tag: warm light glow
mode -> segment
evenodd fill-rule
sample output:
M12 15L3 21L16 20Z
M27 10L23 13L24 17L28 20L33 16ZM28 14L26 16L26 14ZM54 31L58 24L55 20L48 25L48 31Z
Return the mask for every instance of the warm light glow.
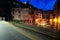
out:
M41 26L45 28L47 28L46 23L47 25L46 20L38 18L36 20L35 18L35 23L37 26Z
M50 23L51 25L53 21L52 20L54 19L50 19Z
M39 27L40 23L40 18L36 18L38 19L35 19L35 25L36 23Z
M44 22L43 20L40 25L43 26L47 25L46 24L45 20Z
M52 22L52 19L50 19L50 22Z
M54 18L54 22L56 23L57 22L57 18Z
M58 23L60 23L60 17L58 17Z
M56 23L56 22L60 23L60 15L58 18L54 18L54 22Z
M47 24L43 23L42 22L41 26L45 26Z
M39 19L34 20L37 21L39 21Z

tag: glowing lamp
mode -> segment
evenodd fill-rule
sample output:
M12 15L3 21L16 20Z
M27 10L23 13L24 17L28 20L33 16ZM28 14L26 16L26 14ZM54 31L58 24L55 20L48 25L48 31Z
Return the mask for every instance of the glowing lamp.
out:
M56 23L57 22L57 18L54 18L54 22Z
M58 17L58 23L60 23L60 17Z

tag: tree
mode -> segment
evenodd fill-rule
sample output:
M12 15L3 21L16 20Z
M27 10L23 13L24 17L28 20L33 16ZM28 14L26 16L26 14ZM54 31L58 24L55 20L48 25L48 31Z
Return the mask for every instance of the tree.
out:
M0 0L0 17L5 17L6 22L7 21L12 20L11 9L15 7L16 6L12 3L17 1L13 0L5 0L7 1L3 0Z

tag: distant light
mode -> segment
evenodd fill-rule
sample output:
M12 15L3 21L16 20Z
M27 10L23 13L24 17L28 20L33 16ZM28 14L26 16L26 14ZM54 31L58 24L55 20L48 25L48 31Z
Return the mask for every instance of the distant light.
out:
M44 20L40 22L42 23L39 25L44 26L46 25L46 22Z
M53 19L50 19L50 24L54 23L53 22Z
M27 2L24 2L24 4L27 4Z
M25 4L27 4L27 0L18 0Z
M36 23L38 27L40 24L40 18L36 18L38 19L35 19L35 25Z
M54 18L54 22L57 23L57 18Z
M40 20L38 19L35 20L36 22Z
M42 22L41 26L45 26L47 24L43 23Z
M58 18L58 23L60 23L60 15Z

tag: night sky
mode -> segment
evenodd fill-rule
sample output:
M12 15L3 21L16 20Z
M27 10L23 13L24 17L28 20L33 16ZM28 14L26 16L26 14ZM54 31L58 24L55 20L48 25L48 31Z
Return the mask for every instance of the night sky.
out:
M60 5L59 4L60 4L60 1L58 0L58 1L56 1L56 3L54 5L57 3L58 6L57 9L59 9L60 8ZM27 7L30 6L30 4L27 5L27 4L25 4L23 3L23 5L25 5L25 6L23 6L21 5L22 7ZM46 9L46 8L44 10L47 10L47 9L49 10L54 7L51 6L49 8ZM27 1L27 0L23 1L22 2L20 1L20 3ZM37 7L36 5L32 7L35 7L36 8ZM41 9L38 7L38 9ZM32 4L35 5L32 3ZM32 6L32 5L31 5ZM44 7L43 7L44 8ZM49 9L50 8L50 9Z
M60 9L60 0L58 0L58 9Z
M29 0L29 5L31 5L36 8L38 9L42 9L43 11L52 10L54 9L54 6L57 1L58 0ZM26 5L28 0L18 0L18 1L23 3L24 5L26 2Z

